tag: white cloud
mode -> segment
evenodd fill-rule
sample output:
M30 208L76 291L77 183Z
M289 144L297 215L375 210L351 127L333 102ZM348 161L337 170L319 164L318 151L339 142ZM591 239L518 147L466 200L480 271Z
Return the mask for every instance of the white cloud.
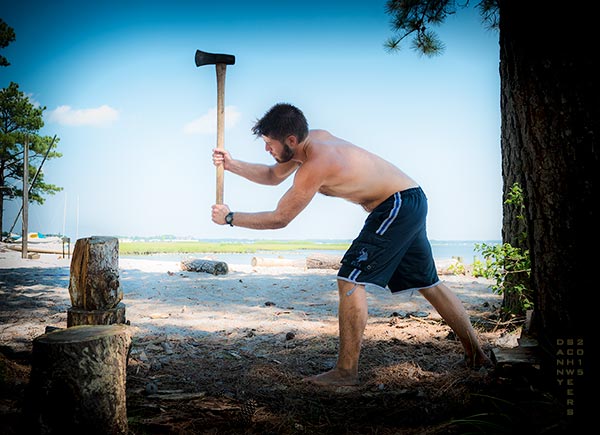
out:
M26 95L30 103L31 104L32 104L34 108L38 108L42 106L41 105L34 97L33 94L29 93L26 94Z
M214 134L217 130L217 108L215 107L204 114L188 123L184 127L184 132L188 134ZM225 106L225 129L229 129L234 127L242 116L235 106Z
M118 119L119 112L115 109L107 105L103 105L97 108L83 109L74 109L67 105L63 105L50 112L48 116L49 121L58 123L63 125L80 126L78 125L101 126L110 124Z

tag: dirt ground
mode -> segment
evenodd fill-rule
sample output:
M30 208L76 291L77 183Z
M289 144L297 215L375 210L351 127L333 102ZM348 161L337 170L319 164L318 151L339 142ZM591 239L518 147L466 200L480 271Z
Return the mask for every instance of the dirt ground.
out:
M127 371L127 409L130 434L411 434L518 433L559 433L560 423L556 418L555 404L533 385L530 375L508 376L494 368L474 370L462 366L462 348L451 330L418 293L395 295L376 289L368 289L369 315L360 363L360 387L320 387L302 382L303 378L332 368L337 354L337 290L334 270L305 269L298 267L256 267L230 264L228 274L218 275L181 271L179 263L121 259L120 277L126 314L133 336ZM19 253L0 248L0 434L22 434L22 412L29 375L32 340L53 327L64 328L69 307L69 260L45 253L38 259L22 260ZM501 297L491 292L489 281L468 276L442 275L445 281L464 303L485 349L492 354L494 349L516 346L520 323L499 321Z

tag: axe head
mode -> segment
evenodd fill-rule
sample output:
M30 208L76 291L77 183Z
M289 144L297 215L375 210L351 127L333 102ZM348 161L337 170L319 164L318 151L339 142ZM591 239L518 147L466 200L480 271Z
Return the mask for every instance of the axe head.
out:
M221 64L232 65L235 63L235 56L226 54L217 54L209 53L198 50L196 50L195 57L195 63L197 67L205 65L217 64Z

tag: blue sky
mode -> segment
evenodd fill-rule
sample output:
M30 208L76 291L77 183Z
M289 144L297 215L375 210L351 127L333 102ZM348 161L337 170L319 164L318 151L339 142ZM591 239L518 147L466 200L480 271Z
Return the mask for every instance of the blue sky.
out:
M0 69L0 85L4 87L14 80L32 100L46 107L42 134L59 137L62 157L44 164L45 181L65 188L40 206L31 206L29 229L45 233L65 233L74 239L93 235L144 236L167 234L205 238L354 239L367 215L360 207L339 199L318 196L287 228L275 231L258 231L212 224L209 210L215 199L215 170L210 157L216 142L216 76L214 66L195 67L195 50L236 55L236 64L227 68L225 97L226 117L225 145L235 158L269 164L273 161L250 131L254 121L277 102L290 102L303 110L311 128L322 128L388 159L421 183L429 198L428 233L432 240L497 240L501 238L500 90L498 68L498 35L485 29L476 11L460 11L437 30L446 47L444 55L433 58L422 57L405 45L401 52L390 55L382 46L391 33L384 1L155 1L53 2L0 0L0 15L15 31L17 40L2 52L13 65ZM277 187L259 186L226 172L224 201L235 211L272 210L292 179ZM4 229L10 229L21 203L11 201L5 205Z

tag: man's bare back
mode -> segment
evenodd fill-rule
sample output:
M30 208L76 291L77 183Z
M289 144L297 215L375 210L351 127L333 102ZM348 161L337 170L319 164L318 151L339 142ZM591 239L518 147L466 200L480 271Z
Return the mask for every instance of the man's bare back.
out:
M419 186L418 184L395 166L380 157L335 136L324 130L311 130L302 148L305 152L293 159L302 163L298 169L297 175L307 172L318 177L323 177L319 192L324 195L342 198L362 206L369 212L396 192Z

